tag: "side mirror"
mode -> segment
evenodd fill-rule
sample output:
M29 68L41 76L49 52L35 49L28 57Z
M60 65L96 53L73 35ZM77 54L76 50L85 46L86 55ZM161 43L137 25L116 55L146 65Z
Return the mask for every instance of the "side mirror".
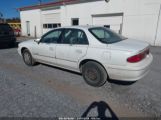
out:
M34 41L38 43L40 42L40 39L35 39Z

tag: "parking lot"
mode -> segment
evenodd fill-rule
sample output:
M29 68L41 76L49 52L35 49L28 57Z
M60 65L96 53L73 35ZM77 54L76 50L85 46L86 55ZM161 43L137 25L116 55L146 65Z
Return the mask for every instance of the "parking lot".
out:
M1 47L0 50L0 113L0 117L66 117L77 117L100 116L111 117L115 118L126 117L148 117L161 116L161 47L151 47L151 51L154 57L154 60L152 65L151 70L148 75L144 78L135 83L131 84L126 84L122 82L108 82L103 86L99 88L95 88L87 85L84 81L81 75L76 73L41 64L33 67L29 67L24 64L22 59L17 52L17 48L11 48ZM23 40L21 37L18 42Z

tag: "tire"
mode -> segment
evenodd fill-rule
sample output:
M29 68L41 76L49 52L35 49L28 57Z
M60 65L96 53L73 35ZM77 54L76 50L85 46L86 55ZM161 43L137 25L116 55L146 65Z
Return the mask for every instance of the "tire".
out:
M95 87L100 87L104 85L106 83L107 79L107 74L104 68L100 64L96 62L91 61L86 63L85 63L82 68L82 73L83 77L87 84L88 84Z
M23 50L22 54L23 58L25 64L29 66L34 66L36 63L28 49L24 49L26 50Z

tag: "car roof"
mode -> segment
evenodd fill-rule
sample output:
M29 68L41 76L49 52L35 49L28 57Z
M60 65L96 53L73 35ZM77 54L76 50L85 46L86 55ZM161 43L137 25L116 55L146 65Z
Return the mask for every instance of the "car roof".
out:
M80 29L87 30L91 28L102 27L104 26L94 26L90 25L86 25L84 26L71 26L59 27L62 28L67 28Z

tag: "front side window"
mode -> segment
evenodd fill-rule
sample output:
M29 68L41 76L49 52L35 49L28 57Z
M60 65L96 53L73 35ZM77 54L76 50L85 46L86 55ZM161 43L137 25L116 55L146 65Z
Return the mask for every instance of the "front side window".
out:
M55 30L53 31L52 31L48 33L47 32L47 36L46 34L42 39L41 42L46 43L58 43L58 41L62 32L61 30Z
M66 29L64 33L63 40L62 42L65 44L78 44L83 45L88 44L88 41L86 35L82 30L74 29Z
M118 34L107 28L102 27L98 27L96 28L90 28L89 30L92 34L93 35L100 41L103 43L105 43L109 44L119 42L125 39L128 39Z

